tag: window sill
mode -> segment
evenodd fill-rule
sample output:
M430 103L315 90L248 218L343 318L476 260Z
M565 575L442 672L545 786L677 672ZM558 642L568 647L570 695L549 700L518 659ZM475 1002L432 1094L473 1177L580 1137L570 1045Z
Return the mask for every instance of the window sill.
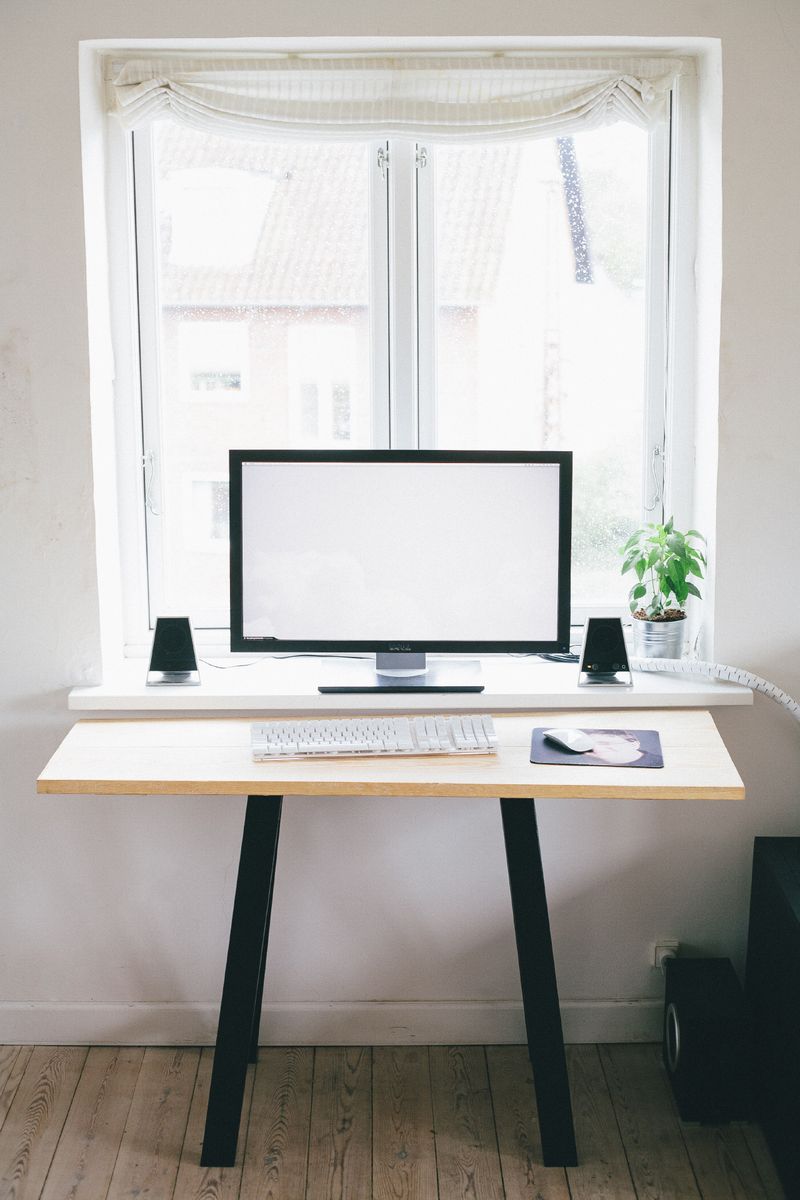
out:
M752 690L737 684L652 673L634 673L632 687L606 686L579 687L577 664L558 664L499 655L482 659L485 692L465 694L441 693L321 695L317 690L318 683L336 680L336 659L308 658L285 659L265 657L245 664L231 659L219 669L200 661L201 686L145 686L147 660L127 660L108 673L101 685L75 687L69 692L68 709L85 712L188 712L301 713L306 712L428 710L523 711L535 709L608 709L729 706L753 703Z

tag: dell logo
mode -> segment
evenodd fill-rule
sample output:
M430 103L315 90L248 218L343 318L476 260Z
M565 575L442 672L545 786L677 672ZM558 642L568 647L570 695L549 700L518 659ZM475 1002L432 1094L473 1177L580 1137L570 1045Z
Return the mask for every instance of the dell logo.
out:
M393 644L389 646L389 652L404 653L411 652L412 648L410 644Z

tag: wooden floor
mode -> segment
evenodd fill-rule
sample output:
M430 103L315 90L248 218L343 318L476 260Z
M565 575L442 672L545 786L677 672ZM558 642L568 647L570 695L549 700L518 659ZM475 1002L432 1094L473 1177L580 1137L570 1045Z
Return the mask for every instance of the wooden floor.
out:
M580 1165L566 1170L542 1167L532 1108L532 1081L525 1048L513 1046L337 1048L261 1048L257 1068L250 1068L236 1167L201 1169L199 1157L213 1051L186 1048L10 1047L0 1048L0 1200L237 1200L608 1200L718 1200L781 1200L783 1194L758 1129L751 1125L708 1127L680 1125L655 1045L572 1046L568 1051Z

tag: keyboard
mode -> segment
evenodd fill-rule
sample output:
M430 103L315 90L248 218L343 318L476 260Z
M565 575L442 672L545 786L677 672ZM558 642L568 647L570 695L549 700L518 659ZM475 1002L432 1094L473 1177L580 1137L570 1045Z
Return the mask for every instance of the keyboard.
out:
M438 754L479 754L496 753L498 741L491 716L484 714L369 717L304 720L300 719L254 722L251 727L252 754L255 761L263 761L343 756L404 756Z

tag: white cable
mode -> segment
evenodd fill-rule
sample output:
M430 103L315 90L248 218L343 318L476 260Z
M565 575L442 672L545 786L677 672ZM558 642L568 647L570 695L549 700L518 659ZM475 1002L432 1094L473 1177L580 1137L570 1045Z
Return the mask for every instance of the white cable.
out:
M720 664L691 659L683 660L659 658L631 658L630 663L632 670L695 675L732 681L761 692L787 709L796 721L800 722L800 704L774 684L743 669Z

